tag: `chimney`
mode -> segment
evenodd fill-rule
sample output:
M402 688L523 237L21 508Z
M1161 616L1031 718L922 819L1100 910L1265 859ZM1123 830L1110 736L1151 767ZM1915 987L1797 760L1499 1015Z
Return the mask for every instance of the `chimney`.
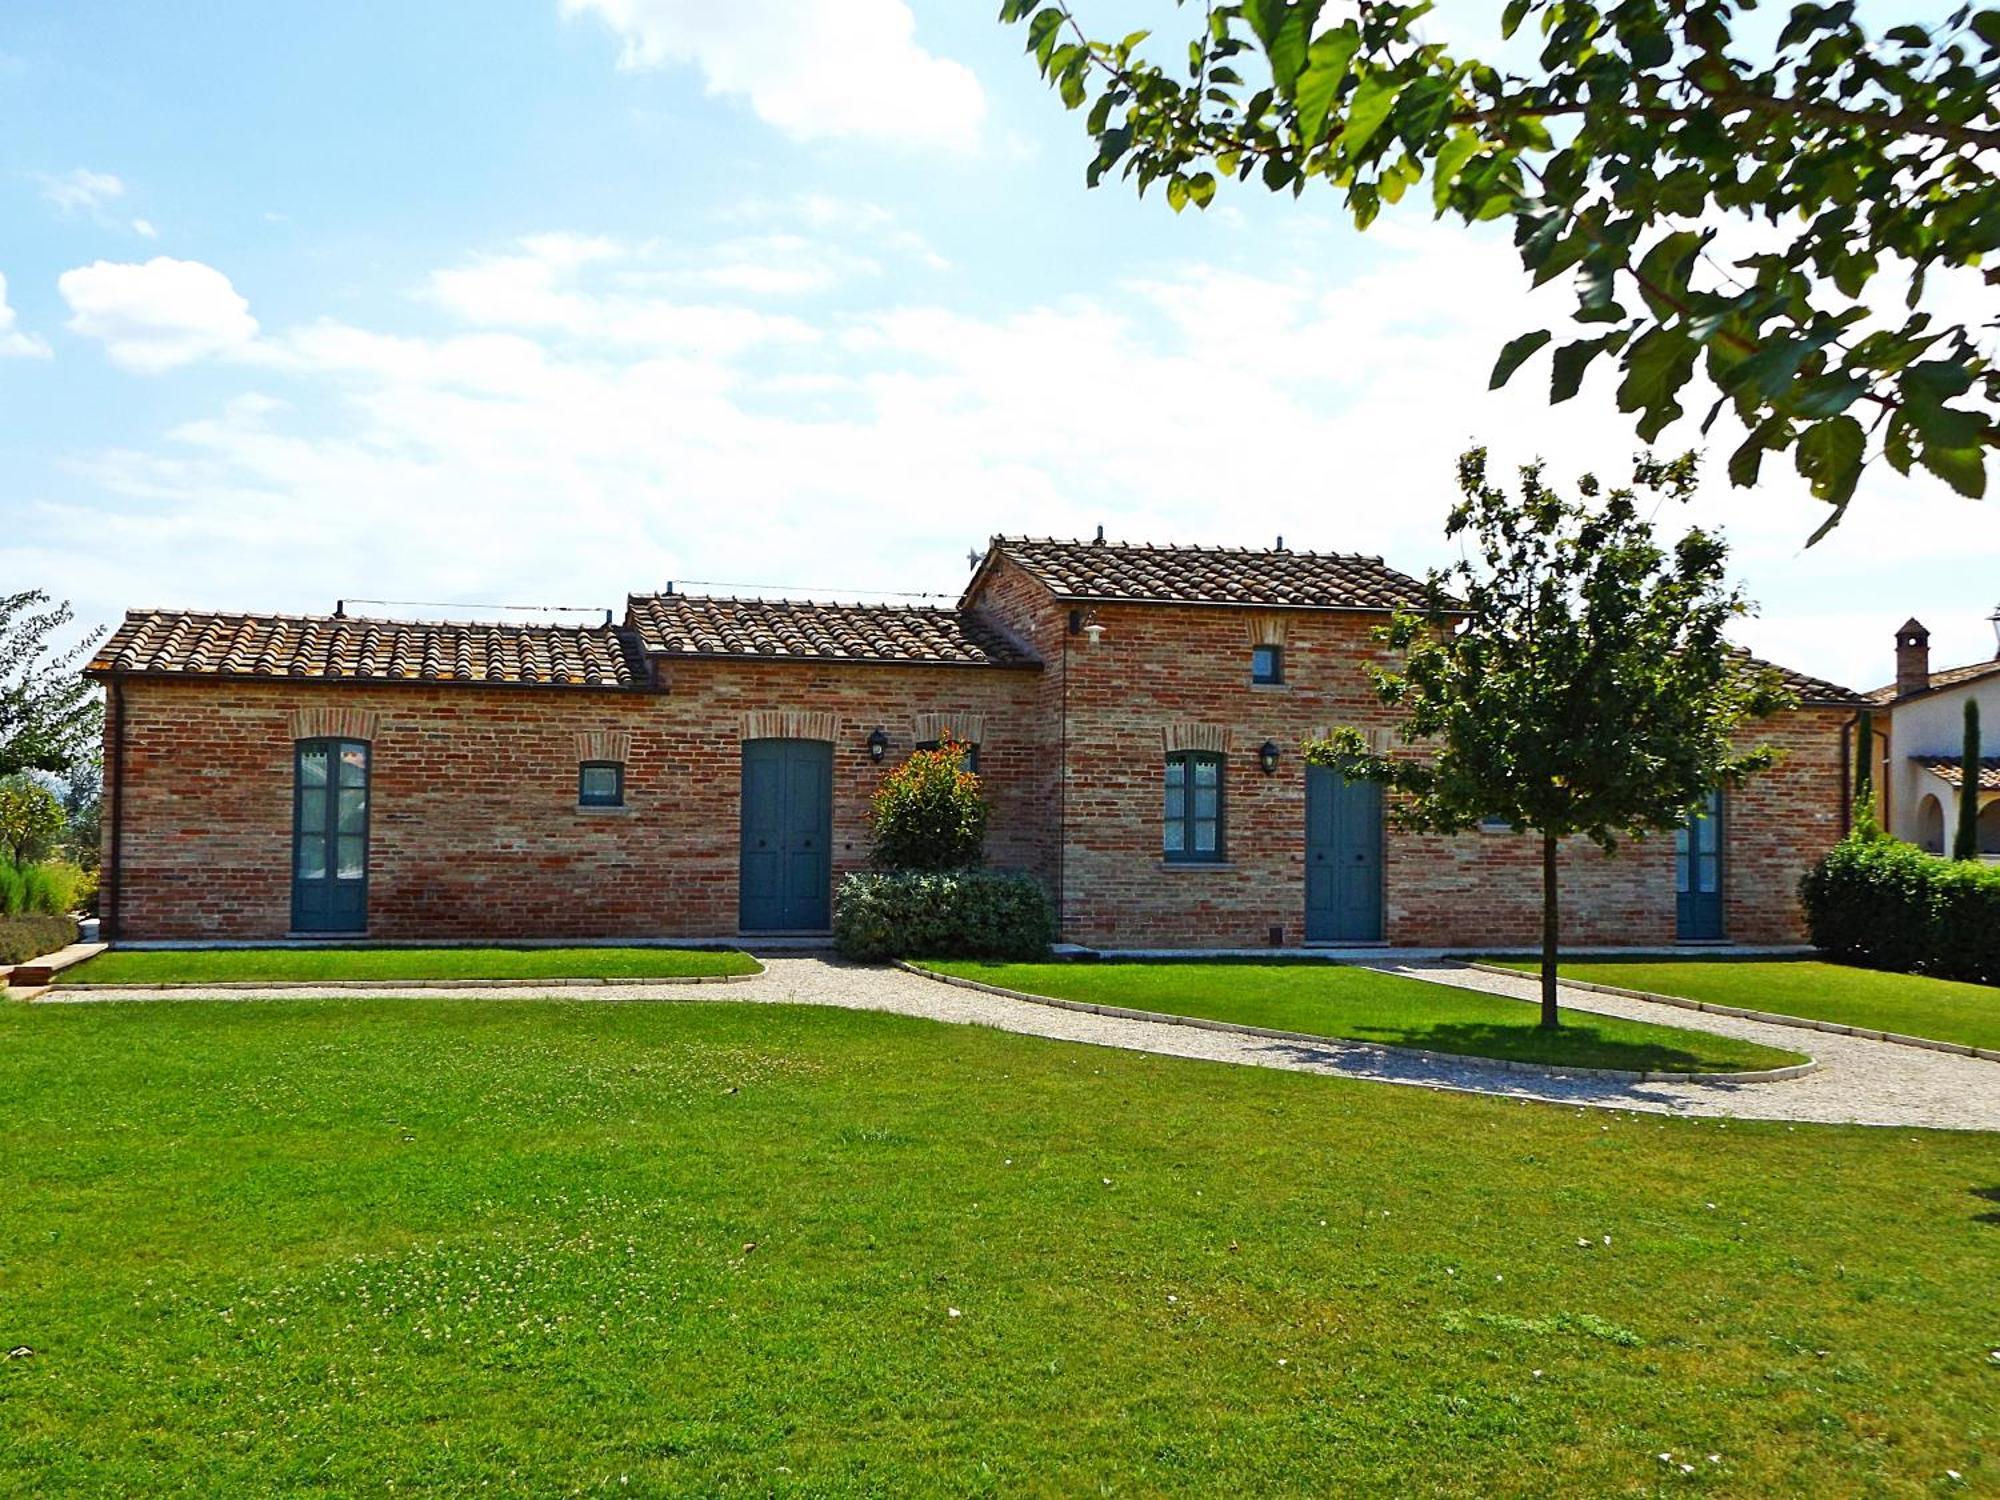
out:
M1901 698L1930 688L1929 633L1920 622L1913 618L1905 622L1897 633L1896 650L1896 697Z

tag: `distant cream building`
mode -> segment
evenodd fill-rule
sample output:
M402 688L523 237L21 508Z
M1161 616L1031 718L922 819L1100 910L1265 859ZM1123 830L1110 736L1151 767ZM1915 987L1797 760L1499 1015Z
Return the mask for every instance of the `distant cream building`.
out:
M1990 859L2000 859L2000 652L1985 662L1935 670L1930 665L1929 631L1913 617L1896 634L1896 681L1867 695L1876 704L1873 748L1879 816L1890 833L1932 852L1949 852L1961 798L1970 795L1978 799L1978 851ZM1982 735L1982 760L1976 787L1968 789L1962 784L1964 705L1977 701ZM2000 607L1990 617L2000 647Z

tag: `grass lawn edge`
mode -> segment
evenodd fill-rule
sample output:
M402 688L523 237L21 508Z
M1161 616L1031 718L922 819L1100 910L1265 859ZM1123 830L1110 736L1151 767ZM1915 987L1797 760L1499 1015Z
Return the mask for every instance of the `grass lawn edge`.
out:
M727 960L738 959L749 966L741 972L662 974L435 975L430 977L384 976L356 978L330 976L293 978L118 980L100 981L69 976L110 953L97 954L55 974L45 988L97 994L177 992L193 995L210 992L273 993L325 989L382 993L389 989L441 990L546 988L552 990L630 985L683 985L740 983L766 976L769 967L758 956L740 948L661 949L655 952L715 954ZM590 953L593 949L556 947L512 950L527 953ZM186 950L194 952L219 951L261 952L254 950ZM393 953L394 949L368 949L359 951ZM427 956L438 950L411 950ZM176 950L127 950L137 952L168 952ZM300 949L302 953L328 950Z
M1010 989L929 968L919 961L899 959L893 961L898 969L940 983L1050 1007L1198 1029L1312 1043L1337 1043L1387 1054L1450 1063L1472 1062L1509 1071L1548 1077L1593 1077L1643 1082L1766 1082L1798 1078L1820 1069L1820 1061L1807 1053L1804 1062L1771 1069L1730 1071L1633 1070L1535 1062L1462 1052L1448 1052L1179 1014L1073 1000Z
M2000 1050L1777 1012L1731 1006L1710 1001L1568 977L1559 977L1559 983L1565 987L1797 1029L1850 1036L1938 1052L2000 1061ZM1468 966L1479 971L1516 977L1534 972L1501 961L1474 960Z

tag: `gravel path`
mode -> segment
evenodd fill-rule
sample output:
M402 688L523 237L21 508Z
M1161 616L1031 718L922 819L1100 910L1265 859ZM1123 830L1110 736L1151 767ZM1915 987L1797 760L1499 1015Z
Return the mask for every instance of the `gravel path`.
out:
M1734 1118L1930 1127L2000 1131L2000 1063L1696 1012L1666 1011L1658 1005L1564 987L1561 1000L1570 1009L1703 1030L1812 1054L1822 1069L1797 1079L1744 1084L1643 1082L1514 1072L1473 1059L1446 1061L1403 1055L1358 1043L1286 1041L1042 1006L943 984L901 971L851 967L817 957L766 955L766 975L726 985L623 984L550 990L563 998L804 1003L884 1012L1163 1055L1582 1106ZM1441 962L1385 959L1369 966L1423 980L1529 999L1537 988L1533 976L1500 976ZM100 995L76 989L54 991L35 1004L192 998L187 991L129 991ZM389 985L370 989L290 989L279 998L355 998L412 993ZM439 998L533 999L533 988L495 987L428 991ZM256 999L256 992L236 991L208 998Z

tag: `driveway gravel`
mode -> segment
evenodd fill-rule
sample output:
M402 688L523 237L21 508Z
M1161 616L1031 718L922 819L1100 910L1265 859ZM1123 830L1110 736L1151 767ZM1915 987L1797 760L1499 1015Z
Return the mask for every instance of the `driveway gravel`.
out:
M724 985L616 984L555 991L566 999L797 1003L884 1012L1161 1055L1580 1106L1716 1117L2000 1131L2000 1063L1690 1011L1663 1016L1659 1005L1564 987L1560 999L1570 1009L1707 1031L1812 1054L1823 1066L1799 1079L1751 1083L1640 1082L1609 1078L1513 1071L1475 1059L1439 1060L1351 1042L1281 1040L1049 1007L953 986L901 971L849 966L826 958L768 954L765 975ZM1409 977L1527 999L1537 994L1535 978L1487 973L1446 962L1384 958L1368 966ZM120 991L114 994L57 989L35 1004L191 998L186 991ZM389 984L372 990L301 988L262 992L276 998L346 998L407 993ZM535 992L518 986L452 989L451 998L524 999ZM258 992L234 991L216 998L251 1000Z

